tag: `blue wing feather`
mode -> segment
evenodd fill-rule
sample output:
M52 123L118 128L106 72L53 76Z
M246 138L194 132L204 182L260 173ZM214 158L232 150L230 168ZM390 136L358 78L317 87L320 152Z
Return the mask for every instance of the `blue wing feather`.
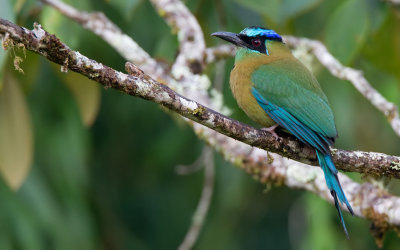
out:
M319 163L323 171L327 185L330 190L335 202L335 207L337 208L340 219L345 232L348 238L348 234L339 205L338 200L343 203L345 203L350 213L353 214L353 211L341 187L337 174L338 172L332 160L329 147L333 142L327 137L316 132L304 124L289 112L267 100L253 87L251 91L257 102L270 117L281 126L286 129L304 143L311 146L316 149L316 152Z
M288 130L299 139L304 143L313 147L321 152L326 153L330 153L329 146L331 142L324 136L320 136L315 132L305 125L284 109L268 101L253 87L251 90L253 95L256 99L258 103L271 118L280 125Z
M306 67L297 60L281 60L276 62L259 66L251 75L251 80L259 93L270 102L284 109L292 115L299 121L310 129L325 137L332 141L337 137L337 133L334 121L334 117L325 94L322 91L317 81Z

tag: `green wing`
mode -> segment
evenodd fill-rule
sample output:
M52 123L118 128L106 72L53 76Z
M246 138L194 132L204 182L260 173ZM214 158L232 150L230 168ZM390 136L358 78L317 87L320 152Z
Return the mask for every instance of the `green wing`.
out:
M326 96L322 91L317 81L306 67L297 60L281 60L281 61L263 65L256 69L252 75L253 87L268 101L284 109L305 125L316 132L324 136L333 138L337 137L337 132L334 121L334 117Z

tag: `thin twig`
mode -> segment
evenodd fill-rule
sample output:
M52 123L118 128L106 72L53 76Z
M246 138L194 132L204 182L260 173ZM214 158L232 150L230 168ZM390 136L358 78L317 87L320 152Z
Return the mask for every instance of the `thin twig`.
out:
M213 151L210 147L206 146L204 150L204 166L205 164L204 173L204 182L201 197L199 201L198 205L192 219L192 223L183 241L178 248L180 250L187 250L192 249L197 240L202 228L204 224L205 219L208 212L212 197L214 188L214 184L215 166L213 155Z
M208 147L204 147L202 152L201 154L195 161L188 165L177 165L175 168L175 172L180 175L188 175L193 173L199 170L204 167L205 157L207 156L209 148Z

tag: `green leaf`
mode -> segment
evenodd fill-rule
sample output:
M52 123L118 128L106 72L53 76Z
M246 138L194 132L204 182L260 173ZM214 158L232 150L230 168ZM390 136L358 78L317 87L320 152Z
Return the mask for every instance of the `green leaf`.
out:
M271 0L267 1L263 0L234 0L243 6L248 8L266 17L270 20L276 24L281 24L285 22L291 18L316 6L322 0L298 0L294 1L290 0Z
M91 126L95 120L99 111L101 95L100 89L101 91L100 85L93 81L77 73L73 72L69 72L65 76L64 74L62 78L67 87L69 88L73 95L77 103L80 113L81 118L83 122L86 126Z
M361 0L347 0L334 12L329 21L326 28L326 44L330 52L344 64L349 64L354 58L362 47L369 29L368 12L367 2Z
M0 93L0 172L10 187L15 190L19 188L25 179L31 165L33 150L33 138L28 108L18 82L15 79L9 72L5 72L3 82L3 89Z

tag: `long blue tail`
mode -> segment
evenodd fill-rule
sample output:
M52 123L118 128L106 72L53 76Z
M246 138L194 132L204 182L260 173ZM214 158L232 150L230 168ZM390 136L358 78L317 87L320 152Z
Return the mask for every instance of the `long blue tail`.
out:
M324 154L316 150L317 157L320 165L324 173L326 183L333 197L335 202L335 206L337 210L343 227L346 235L348 238L348 232L346 227L344 221L338 200L338 198L341 203L345 203L350 213L354 215L353 211L343 191L338 178L337 174L338 172L333 162L330 154Z

